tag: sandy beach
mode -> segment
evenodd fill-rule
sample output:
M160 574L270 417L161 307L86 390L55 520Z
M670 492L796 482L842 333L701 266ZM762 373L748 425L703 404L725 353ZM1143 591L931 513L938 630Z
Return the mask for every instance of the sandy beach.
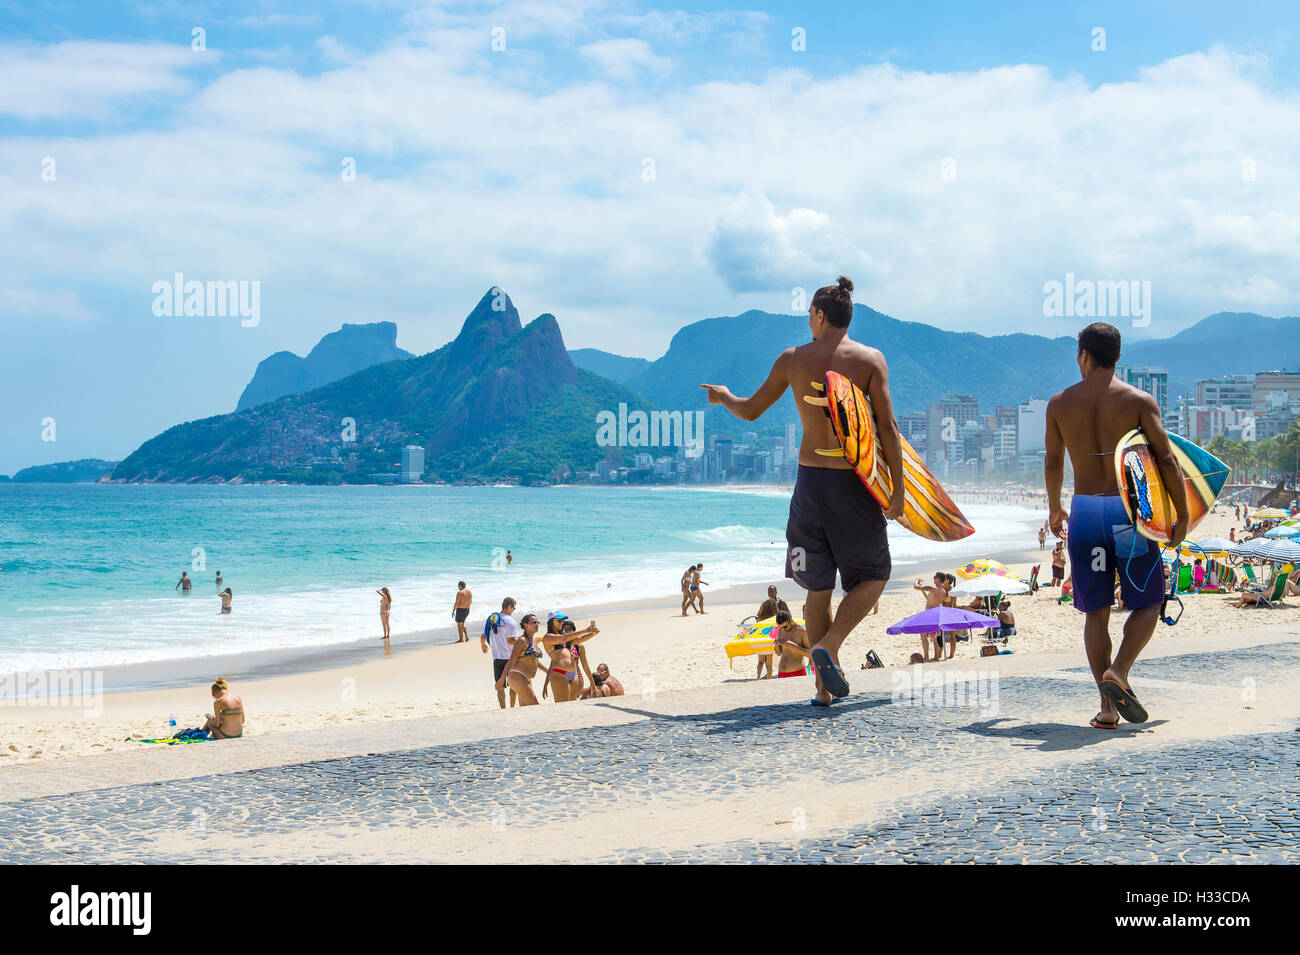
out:
M407 646L411 640L448 641L448 636L396 638L387 656L380 640L353 650L345 662L315 666L299 671L242 680L240 672L223 672L244 701L247 716L245 736L368 723L496 709L489 661L473 632L471 643ZM739 621L756 611L766 585L757 584L709 595L705 614L680 617L678 598L643 602L633 609L585 608L575 617L600 620L602 632L589 646L590 663L606 662L631 695L639 697L755 680L756 659L739 657L731 667L722 646L737 634ZM190 686L104 694L100 713L66 707L0 706L0 768L37 760L54 761L141 748L146 745L128 738L170 736L166 720L174 715L178 728L200 725L209 708L205 681ZM886 635L885 627L923 608L921 596L912 589L913 578L894 577L881 600L879 613L867 616L845 643L840 654L851 684L868 651L875 650L887 667L903 666L921 645L916 635ZM1057 604L1058 590L1044 589L1035 594L1012 598L1018 631L1008 645L1015 654L1075 653L1082 664L1081 616L1070 604ZM1222 594L1184 597L1185 613L1177 627L1158 625L1155 642L1240 630L1252 624L1284 627L1300 634L1300 609L1294 604L1275 610L1236 610ZM1026 578L1033 563L1044 565L1039 579L1050 576L1050 550L1040 551L1034 548L995 556ZM1197 528L1192 538L1228 534L1233 512L1221 507ZM972 661L979 653L978 640L959 643L954 661ZM798 612L793 584L775 577L783 598ZM1124 613L1112 616L1112 632L1118 635Z

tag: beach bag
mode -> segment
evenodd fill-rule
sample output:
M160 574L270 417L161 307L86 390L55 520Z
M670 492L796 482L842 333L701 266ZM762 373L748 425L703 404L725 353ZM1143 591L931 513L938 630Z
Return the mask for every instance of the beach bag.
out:
M999 654L998 648L995 645L989 644L981 647L981 657L995 656Z
M883 668L884 665L874 650L868 650L866 657L868 669Z

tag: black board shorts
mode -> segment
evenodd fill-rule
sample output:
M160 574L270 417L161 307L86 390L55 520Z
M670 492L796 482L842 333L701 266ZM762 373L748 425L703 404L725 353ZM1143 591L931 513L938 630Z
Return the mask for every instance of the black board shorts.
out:
M509 659L501 659L493 658L494 683L499 682L507 664Z
M808 591L834 590L837 570L843 591L848 591L865 581L890 579L892 568L883 509L863 485L853 470L809 467L800 464L791 501L787 529L786 576Z
M464 623L468 616L470 608L466 607L455 608L455 622L460 623Z

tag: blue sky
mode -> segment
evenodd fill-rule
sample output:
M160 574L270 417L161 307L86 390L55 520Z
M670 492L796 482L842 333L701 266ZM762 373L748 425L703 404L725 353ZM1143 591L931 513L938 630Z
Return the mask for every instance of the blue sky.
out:
M1300 314L1300 76L1294 3L1024 3L688 4L564 2L339 2L313 12L274 3L0 3L0 361L0 470L84 456L119 457L170 424L230 410L259 360L282 348L301 353L344 321L396 320L402 347L420 353L446 342L488 286L505 286L526 318L554 312L569 344L657 358L682 323L753 308L791 311L792 292L851 275L859 301L901 318L986 333L1072 334L1074 320L1044 317L1043 284L1066 277L1151 282L1153 323L1133 334L1166 336L1215 311ZM179 272L196 280L259 282L261 321L154 316L152 285ZM55 418L57 441L41 441L45 417ZM345 159L355 161L355 181L339 174ZM192 49L193 29L203 29L205 50Z

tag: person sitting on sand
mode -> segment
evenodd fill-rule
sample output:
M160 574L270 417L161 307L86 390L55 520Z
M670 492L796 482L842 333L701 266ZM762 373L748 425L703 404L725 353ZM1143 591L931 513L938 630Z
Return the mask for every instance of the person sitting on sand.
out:
M382 639L386 641L390 639L390 630L389 619L392 600L390 591L388 587L383 587L375 592L380 596L379 614L381 621L383 632Z
M1016 634L1015 618L1011 610L1011 602L1005 599L1000 602L997 615L1000 625L996 635L1005 638Z
M221 601L221 614L230 614L232 609L232 600L233 596L231 588L227 587L219 596Z
M510 655L506 660L504 670L496 684L499 699L503 699L505 685L509 685L511 692L518 698L519 706L538 705L539 701L533 688L532 681L537 673L540 652L536 645L536 637L541 623L535 614L528 613L520 622L521 635L511 643Z
M606 663L600 663L593 676L593 686L583 692L582 699L592 699L605 698L625 695L625 691L620 681L613 677Z
M192 581L188 576L187 572L183 571L178 583L174 589L181 589L183 593L188 593L191 591Z
M551 663L546 672L543 693L544 699L549 689L553 693L556 704L576 699L582 688L581 674L579 670L579 654L576 648L599 633L594 621L586 628L565 633L562 626L569 620L563 613L551 612L548 616L546 633L537 640L550 656Z
M775 650L780 656L777 678L787 678L808 675L807 662L811 655L811 646L805 628L795 623L789 610L782 610L775 616L779 628L775 642Z
M915 581L914 589L924 593L926 605L925 610L933 609L942 605L948 596L947 577L945 573L937 572L933 575L933 585L923 585L919 578ZM920 635L924 662L941 659L942 650L938 642L939 636L939 631L924 633Z
M782 611L788 611L788 607L784 601L779 598L776 586L772 585L767 590L767 599L762 602L757 613L757 620L761 621L774 618ZM762 679L764 669L766 669L766 678L772 678L774 654L759 654L756 676L757 679Z
M694 608L694 602L692 590L693 577L696 571L696 565L691 565L683 575L681 579L682 602L681 615L686 617L688 605Z
M457 592L454 598L452 611L458 630L458 636L457 643L470 642L465 624L470 611L472 600L472 591L468 589L464 581L458 581Z
M231 691L225 677L218 677L211 686L210 691L214 702L212 715L208 715L203 729L213 740L241 738L245 720L242 700Z

